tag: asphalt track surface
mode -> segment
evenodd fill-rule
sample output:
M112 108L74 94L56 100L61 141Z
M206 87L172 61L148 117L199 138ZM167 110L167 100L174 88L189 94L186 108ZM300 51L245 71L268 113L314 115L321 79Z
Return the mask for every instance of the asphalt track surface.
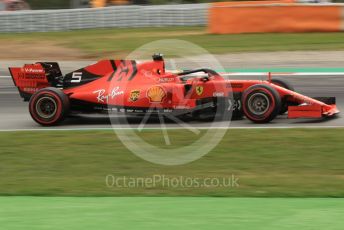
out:
M7 77L0 77L0 130L20 130L53 129L43 127L35 123L31 118L28 111L28 103L22 101L17 90L14 86L11 78ZM162 128L159 119L150 119L143 126L141 118L131 116L129 118L121 114L113 115L115 122L110 122L108 116L104 115L89 115L77 116L69 118L60 125L52 128L55 129L86 129L131 128ZM337 105L340 110L344 110L344 76L282 76L292 83L297 91L308 96L314 97L319 96L335 96L337 99ZM339 114L336 117L327 119L287 119L286 115L277 117L274 121L268 124L254 124L246 119L231 121L229 127L234 128L252 128L256 127L263 128L274 128L281 127L285 128L294 127L344 127L344 117ZM195 121L188 121L182 124L167 120L163 120L167 128L183 128L183 124L194 128L206 128L211 127L228 128L228 122L218 122L214 123ZM257 77L247 76L240 76L241 79L257 79Z

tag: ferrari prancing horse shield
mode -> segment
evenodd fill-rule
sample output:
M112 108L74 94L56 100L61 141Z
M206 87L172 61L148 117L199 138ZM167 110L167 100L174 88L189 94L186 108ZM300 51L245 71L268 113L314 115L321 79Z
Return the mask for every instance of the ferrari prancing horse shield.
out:
M196 91L197 95L200 95L198 96L202 95L204 87L203 89L203 86L196 86Z

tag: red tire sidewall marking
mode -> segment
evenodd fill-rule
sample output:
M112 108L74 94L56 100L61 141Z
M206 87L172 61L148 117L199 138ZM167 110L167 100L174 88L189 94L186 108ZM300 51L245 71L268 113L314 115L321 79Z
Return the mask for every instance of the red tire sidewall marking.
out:
M268 89L264 88L255 88L246 93L245 94L243 102L244 104L243 109L246 116L253 120L260 121L265 119L270 116L273 111L275 107L275 100L274 96ZM268 95L270 102L270 107L266 113L265 113L261 119L251 115L251 111L250 113L247 108L247 98L255 91L262 91Z
M30 103L30 109L31 113L38 122L44 124L48 125L53 123L57 121L59 118L62 112L62 100L54 93L50 91L43 91L39 93L33 96L35 97L32 99L32 103ZM37 100L41 95L45 95L54 98L57 104L57 110L53 120L49 121L43 120L37 114L36 108L36 104Z

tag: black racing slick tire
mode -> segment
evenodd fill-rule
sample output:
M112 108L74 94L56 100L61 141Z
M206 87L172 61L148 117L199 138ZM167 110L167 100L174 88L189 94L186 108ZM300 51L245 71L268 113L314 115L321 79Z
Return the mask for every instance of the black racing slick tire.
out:
M244 114L247 118L255 123L267 123L274 119L279 113L281 108L281 100L280 96L276 90L269 85L259 84L258 85L254 85L245 90L242 96L242 102L243 110Z
M273 79L270 81L274 84L289 90L294 91L295 91L294 87L287 81L283 79ZM289 104L288 104L287 100L282 98L282 104L281 109L279 114L281 115L285 114L288 110L288 108Z
M31 98L29 104L29 110L30 114L34 121L43 126L53 126L58 124L65 119L69 112L70 104L68 96L64 94L61 90L56 88L50 87L48 88L44 88L36 92Z

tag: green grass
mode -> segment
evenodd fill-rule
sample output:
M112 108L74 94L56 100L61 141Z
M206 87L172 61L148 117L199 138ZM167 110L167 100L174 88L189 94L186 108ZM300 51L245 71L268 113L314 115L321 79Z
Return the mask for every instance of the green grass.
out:
M0 34L0 42L3 43L16 41L38 46L44 42L52 42L60 46L69 47L79 49L85 53L85 57L103 57L109 55L122 57L139 47L152 41L163 39L180 39L192 42L203 47L212 53L220 54L224 53L233 52L262 51L309 50L344 50L344 33L305 33L257 34L221 35L211 35L206 33L206 28L202 27L168 27L164 28L151 28L129 29L102 29L82 30L67 32L34 33L14 34Z
M255 198L160 198L156 197L152 198L142 197L138 198L66 198L0 197L0 223L1 229L12 230L19 230L23 229L34 230L46 229L55 230L65 229L82 230L100 229L104 230L111 229L188 229L224 229L245 230L250 229L263 230L306 230L315 229L338 230L343 229L344 199L319 198L311 199Z
M210 196L285 197L344 197L344 176L343 171L344 153L344 129L255 129L251 130L229 130L218 146L207 155L192 163L179 166L166 166L156 165L143 160L127 150L112 131L82 131L4 132L0 133L0 195L8 195L19 196L25 195L46 196ZM217 178L221 179L230 177L233 173L238 179L239 186L231 187L217 186L205 187L165 186L161 183L151 186L137 186L133 188L124 188L117 186L106 186L105 179L108 174L116 177L145 178L150 178L156 175L163 175L168 178L177 178L182 177L198 178L202 181L206 178ZM180 130L168 130L172 143L171 148L176 148L190 144L198 137L188 131ZM164 140L160 130L146 130L140 134L150 143L164 147Z

